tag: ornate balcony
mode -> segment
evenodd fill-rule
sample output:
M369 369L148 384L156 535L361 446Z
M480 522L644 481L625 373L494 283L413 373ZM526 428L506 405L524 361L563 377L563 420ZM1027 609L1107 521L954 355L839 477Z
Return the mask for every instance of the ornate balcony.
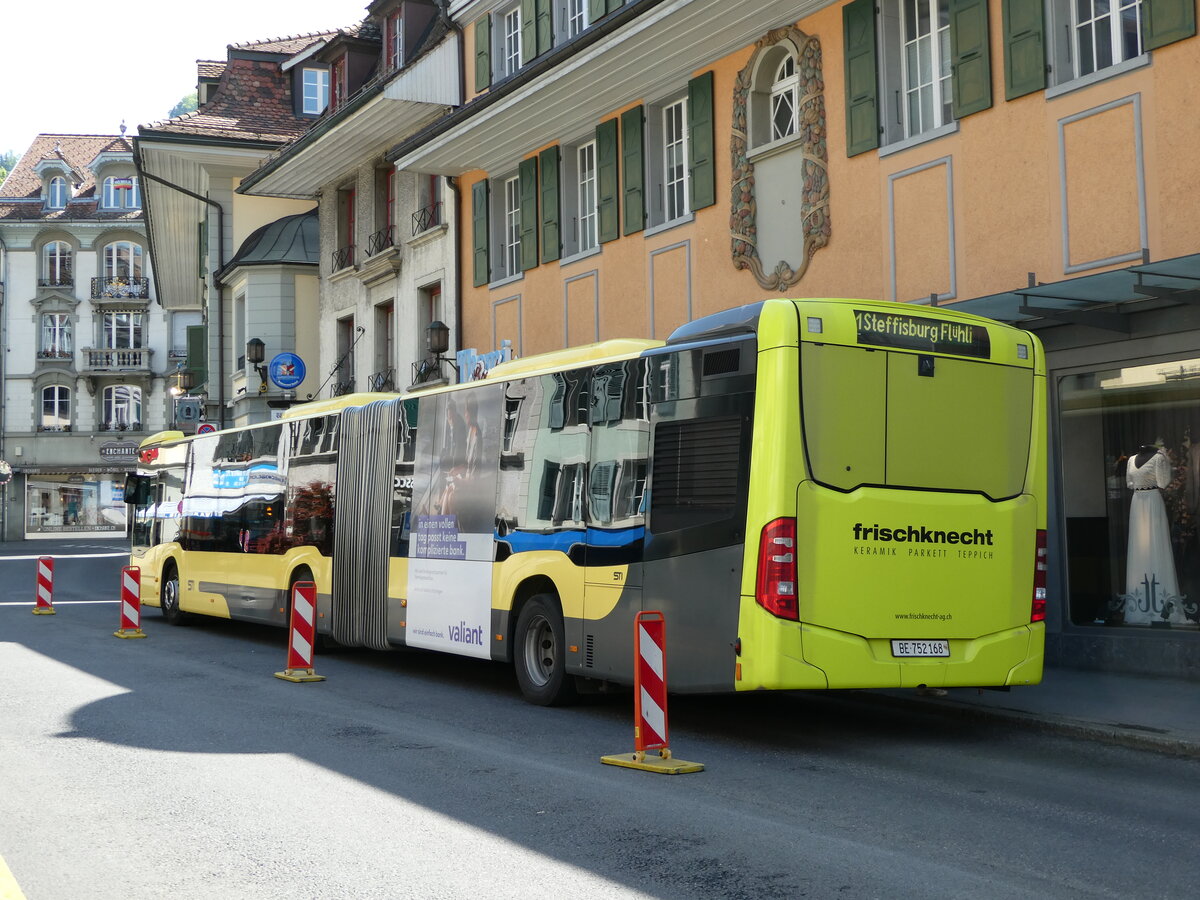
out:
M145 300L149 298L149 277L120 276L92 277L91 299L95 300L104 299L126 300L131 299L140 299Z
M74 278L72 273L67 272L53 276L38 279L37 286L41 288L73 287L74 283Z
M99 349L85 348L81 350L83 370L91 374L108 372L149 371L152 350L147 348L111 348Z

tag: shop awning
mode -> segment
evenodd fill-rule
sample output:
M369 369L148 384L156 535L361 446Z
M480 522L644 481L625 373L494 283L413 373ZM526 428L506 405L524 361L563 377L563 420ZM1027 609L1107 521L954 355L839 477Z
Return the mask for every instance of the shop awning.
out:
M1200 303L1200 253L1153 262L1147 260L1126 268L1045 284L1036 283L1024 288L946 304L945 308L976 314L1033 330L1057 324L1078 324L1126 334L1131 332L1129 317L1131 313L1190 303Z

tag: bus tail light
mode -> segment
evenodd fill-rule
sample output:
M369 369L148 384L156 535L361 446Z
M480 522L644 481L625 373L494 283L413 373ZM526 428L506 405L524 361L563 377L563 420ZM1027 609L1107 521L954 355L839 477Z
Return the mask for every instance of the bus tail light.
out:
M774 520L764 527L760 540L756 594L757 603L777 617L793 620L799 620L797 589L796 522L794 518L785 517Z
M1037 530L1036 535L1036 550L1033 593L1030 622L1044 621L1046 617L1047 550L1047 530Z

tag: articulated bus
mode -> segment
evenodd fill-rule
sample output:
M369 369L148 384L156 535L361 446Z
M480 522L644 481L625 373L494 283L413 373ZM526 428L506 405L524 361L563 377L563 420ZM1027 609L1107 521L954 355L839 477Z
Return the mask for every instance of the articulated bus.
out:
M145 440L125 496L132 507L132 560L142 572L142 600L174 624L198 614L286 626L292 584L303 579L318 586L318 636L349 647L429 649L513 664L525 698L542 705L566 703L577 691L633 682L633 616L646 609L665 614L671 691L1031 685L1042 679L1045 610L1045 366L1042 348L1032 333L951 310L864 300L770 299L689 322L663 341L616 340L502 363L478 381L394 395L361 394L292 406L279 421L188 437L170 431Z

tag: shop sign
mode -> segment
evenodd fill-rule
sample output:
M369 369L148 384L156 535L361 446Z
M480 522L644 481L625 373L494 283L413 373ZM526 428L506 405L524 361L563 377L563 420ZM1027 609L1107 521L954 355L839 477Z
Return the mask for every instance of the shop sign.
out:
M293 353L287 352L276 355L270 362L268 368L268 376L275 385L284 390L294 390L303 382L306 375L306 368L302 358Z
M132 462L137 459L139 447L137 443L129 441L114 441L102 443L99 448L99 454L102 458L126 460Z

